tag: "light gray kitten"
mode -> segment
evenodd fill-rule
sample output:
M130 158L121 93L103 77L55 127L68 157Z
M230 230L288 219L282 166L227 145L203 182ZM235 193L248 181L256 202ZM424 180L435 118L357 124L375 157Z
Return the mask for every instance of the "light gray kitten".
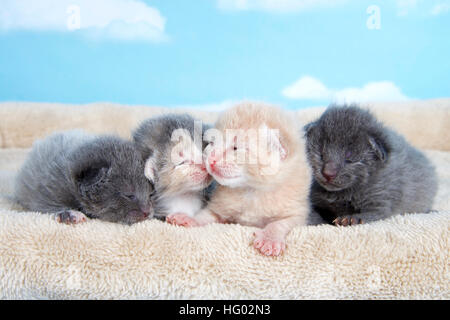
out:
M81 129L54 134L42 140L35 142L31 151L16 179L15 190L15 200L26 209L46 213L56 213L59 221L66 223L78 223L86 221L86 217L121 223L130 224L141 221L153 216L153 210L150 198L152 187L143 175L144 165L141 156L131 141L127 141L113 136L98 136L86 134Z
M146 120L133 132L133 139L145 162L145 176L154 184L155 192L155 216L161 219L166 219L169 223L171 214L182 213L193 216L204 206L214 185L210 184L212 180L203 163L202 150L206 145L203 141L203 134L208 127L197 121L200 126L196 132L195 127L196 119L186 114L168 114ZM185 132L185 137L179 134Z
M314 179L311 188L310 197L313 209L319 213L327 222L345 226L360 223L364 220L371 220L402 213L427 212L431 209L434 197L437 191L437 181L434 168L428 159L419 151L412 146L400 135L379 123L371 113L356 106L330 106L318 120L305 126L308 158L313 170Z

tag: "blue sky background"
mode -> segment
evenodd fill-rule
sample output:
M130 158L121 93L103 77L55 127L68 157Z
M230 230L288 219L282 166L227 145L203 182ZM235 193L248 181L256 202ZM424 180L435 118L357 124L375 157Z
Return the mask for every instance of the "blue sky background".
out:
M146 36L134 30L133 22L128 21L133 9L123 17L129 31L121 36L106 30L111 27L83 28L83 17L92 7L74 0L69 3L79 4L82 30L71 31L58 21L46 24L49 0L28 1L24 0L0 0L0 101L24 101L82 103L105 101L117 103L169 106L196 106L214 109L240 99L257 99L279 104L289 108L324 105L333 100L399 100L450 97L450 2L429 0L353 1L319 1L317 5L308 6L304 0L282 0L285 7L279 8L276 1L240 0L170 0L136 1L156 10L165 22L158 35ZM370 5L378 5L381 29L369 29L366 23L370 16L366 11ZM104 6L105 1L91 1L99 12L113 9ZM28 4L37 14L30 18L23 13ZM69 14L63 10L56 13L64 22ZM114 0L109 3L127 6L127 0Z

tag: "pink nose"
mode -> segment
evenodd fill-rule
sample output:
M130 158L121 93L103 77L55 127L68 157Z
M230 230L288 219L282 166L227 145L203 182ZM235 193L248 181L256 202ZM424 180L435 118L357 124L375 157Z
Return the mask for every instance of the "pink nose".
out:
M142 221L148 218L149 216L149 212L145 212L136 210L134 210L128 213L129 218L130 216L133 220L138 221Z
M336 174L334 173L329 173L323 172L323 175L329 183L331 181L336 177Z
M208 158L208 162L211 167L214 167L215 166L217 162L217 158L214 153L214 150Z
M151 209L151 205L149 204L141 204L140 206L141 212L146 213L148 215L150 213Z
M322 174L328 182L329 182L336 178L338 171L338 169L336 165L332 162L327 162L322 169Z

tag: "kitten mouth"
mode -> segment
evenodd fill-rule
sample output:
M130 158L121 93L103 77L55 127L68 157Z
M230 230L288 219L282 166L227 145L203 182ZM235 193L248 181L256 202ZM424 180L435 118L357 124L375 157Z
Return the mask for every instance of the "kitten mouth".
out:
M340 191L344 189L341 187L337 187L330 185L324 185L323 187L329 191Z
M210 165L209 170L210 168L210 173L214 178L227 179L232 179L239 178L239 176L236 176L223 174L221 170L220 170L215 166L211 167Z
M135 210L128 212L128 220L132 223L136 223L141 222L148 219L152 218L154 216L150 212Z
M316 177L317 182L323 187L327 190L330 191L339 191L345 188L341 187L343 186L339 186L333 183L333 181L327 181L326 179L322 178Z

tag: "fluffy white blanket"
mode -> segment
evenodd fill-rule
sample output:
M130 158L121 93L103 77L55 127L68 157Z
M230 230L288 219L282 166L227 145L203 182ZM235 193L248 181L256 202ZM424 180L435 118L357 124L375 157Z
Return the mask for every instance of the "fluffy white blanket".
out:
M295 228L287 237L287 250L283 256L276 258L263 257L251 247L253 228L236 225L211 225L197 229L186 229L169 225L158 221L148 221L131 226L125 226L97 221L75 226L60 225L48 215L22 211L7 199L12 191L14 177L33 141L54 131L80 127L92 132L103 133L112 132L128 138L131 130L146 117L174 110L161 108L121 106L108 104L78 106L26 103L0 103L0 299L44 298L139 299L301 299L305 298L356 299L417 299L450 299L449 248L450 206L450 99L390 104L377 104L370 106L377 116L406 136L413 145L423 149L436 166L440 184L434 207L438 212L401 215L385 220L347 228L320 224L319 217L313 217L310 226ZM305 123L318 116L323 108L296 111L299 120ZM187 110L206 121L212 122L217 114L200 110Z

